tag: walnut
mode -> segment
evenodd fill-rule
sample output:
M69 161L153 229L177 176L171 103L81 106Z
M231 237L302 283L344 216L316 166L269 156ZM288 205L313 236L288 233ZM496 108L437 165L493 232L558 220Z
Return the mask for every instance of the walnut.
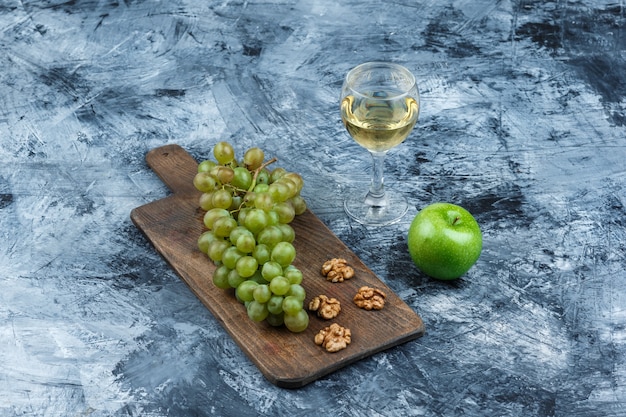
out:
M336 323L334 323L316 333L315 339L315 343L322 346L329 352L336 352L346 348L351 342L351 333L350 329L341 326Z
M329 298L325 295L319 295L311 300L309 304L309 310L316 311L318 316L328 320L336 317L340 313L341 309L340 303L337 299L333 298Z
M363 308L367 310L381 310L384 306L386 295L383 291L374 288L363 286L358 291L354 298L354 302L358 307Z
M354 275L354 270L351 266L347 265L347 261L342 258L333 258L323 264L321 272L325 276L327 280L333 282L333 283L342 282L346 279L351 279Z

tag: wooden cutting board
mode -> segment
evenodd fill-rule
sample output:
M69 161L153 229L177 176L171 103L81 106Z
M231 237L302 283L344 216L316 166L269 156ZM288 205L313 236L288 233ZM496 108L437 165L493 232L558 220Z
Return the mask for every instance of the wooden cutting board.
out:
M298 388L354 362L386 349L422 336L424 332L424 324L420 317L389 288L340 240L309 210L295 219L292 225L296 233L295 245L297 257L293 264L304 273L303 285L307 292L306 305L314 297L321 294L337 298L343 307L340 315L332 321L326 321L310 313L310 325L303 333L291 333L283 327L274 328L265 323L255 323L248 318L245 307L235 300L233 291L222 290L212 285L212 273L215 267L208 257L197 249L197 238L205 230L202 220L204 212L198 207L199 192L194 188L192 180L197 170L197 162L179 145L168 145L151 150L146 156L146 162L173 192L170 196L133 209L131 219L180 277L211 312L265 377L275 385L287 388ZM314 334L334 321L351 330L352 341L348 348L335 353L329 353L314 343ZM342 283L329 283L320 273L324 261L335 257L344 257L355 270L355 277ZM384 310L368 311L356 307L352 300L359 288L365 285L381 289L387 296Z

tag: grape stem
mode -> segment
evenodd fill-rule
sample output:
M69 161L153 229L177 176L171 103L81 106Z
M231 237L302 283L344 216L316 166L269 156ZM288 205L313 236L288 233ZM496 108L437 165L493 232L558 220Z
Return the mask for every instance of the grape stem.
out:
M273 163L278 161L277 157L273 157L273 158L264 163L256 169L255 168L253 178L249 188L246 192L246 190L235 189L241 191L245 191L246 193L251 192L253 191L256 185L256 181L259 174L262 170ZM231 211L231 214L240 211L242 207L243 207L245 203L245 199L244 199L239 207L235 210Z
M256 185L256 181L259 174L262 170L273 163L277 162L279 160L275 157L273 157L273 158L264 163L256 169L255 169L252 181L248 191L249 192L253 191Z

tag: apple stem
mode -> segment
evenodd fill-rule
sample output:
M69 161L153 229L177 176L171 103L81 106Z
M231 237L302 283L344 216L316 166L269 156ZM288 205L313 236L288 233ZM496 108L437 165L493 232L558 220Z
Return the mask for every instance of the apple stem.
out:
M452 225L455 225L460 219L459 215L458 217L457 215L452 223Z

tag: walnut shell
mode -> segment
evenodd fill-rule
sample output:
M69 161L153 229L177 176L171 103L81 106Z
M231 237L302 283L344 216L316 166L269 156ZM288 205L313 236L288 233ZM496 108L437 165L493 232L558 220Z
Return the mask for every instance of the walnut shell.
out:
M363 286L358 291L353 300L356 305L361 308L368 310L380 310L384 307L386 295L383 291L371 287Z
M327 327L326 327L316 334L315 339L315 343L325 348L328 352L332 353L346 348L351 342L351 333L350 329L343 327L336 323L334 323Z
M337 317L341 310L341 306L339 301L334 298L330 298L325 295L319 295L311 300L309 304L309 310L316 311L318 316L328 320Z
M354 269L348 265L346 260L342 258L334 258L325 262L322 267L321 271L328 281L330 281L334 283L339 282L343 282L344 280L352 278L354 275Z

